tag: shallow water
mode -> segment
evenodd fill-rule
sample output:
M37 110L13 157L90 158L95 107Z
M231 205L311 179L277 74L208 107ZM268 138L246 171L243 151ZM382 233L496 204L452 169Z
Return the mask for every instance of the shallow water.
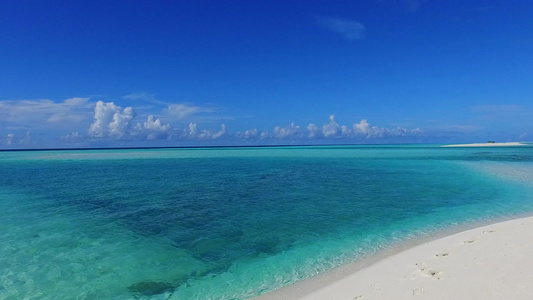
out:
M452 226L533 212L533 147L449 148L419 145L393 146L342 146L255 148L163 149L40 151L0 152L0 205L4 208L0 221L0 298L83 299L237 299L252 297L328 270L391 246L395 243L431 234Z

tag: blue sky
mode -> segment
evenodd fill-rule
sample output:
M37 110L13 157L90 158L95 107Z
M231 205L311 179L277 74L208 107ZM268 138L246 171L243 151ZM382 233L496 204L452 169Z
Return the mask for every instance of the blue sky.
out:
M533 140L533 76L533 1L382 0L368 1L99 1L0 1L0 148L232 145L354 143L440 143Z

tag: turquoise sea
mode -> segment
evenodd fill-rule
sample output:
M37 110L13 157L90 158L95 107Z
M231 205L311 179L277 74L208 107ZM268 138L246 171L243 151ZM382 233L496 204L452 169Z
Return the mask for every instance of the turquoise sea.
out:
M253 297L290 284L393 247L399 243L430 237L450 228L460 228L469 224L533 213L533 146L504 147L443 148L438 145L389 145L385 146L323 146L243 148L69 150L57 151L0 151L0 299L240 299Z

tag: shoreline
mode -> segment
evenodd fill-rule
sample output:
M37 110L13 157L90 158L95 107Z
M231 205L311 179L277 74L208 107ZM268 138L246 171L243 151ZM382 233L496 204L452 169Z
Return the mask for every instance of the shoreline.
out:
M388 249L357 262L342 266L286 287L266 293L254 299L260 300L281 299L302 299L306 300L325 299L408 299L414 298L423 299L533 299L533 288L526 289L533 285L533 259L528 257L533 251L533 215L520 215L515 219L499 219L492 223L474 223L460 231L456 228L452 228L433 237L416 241L407 241L392 249Z

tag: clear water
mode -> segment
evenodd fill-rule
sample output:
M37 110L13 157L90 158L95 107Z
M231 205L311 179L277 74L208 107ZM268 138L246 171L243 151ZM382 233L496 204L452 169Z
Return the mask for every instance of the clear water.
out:
M447 148L414 145L410 146L367 146L176 149L38 151L0 152L0 299L239 299L253 297L323 272L392 246L398 242L432 234L452 226L533 212L533 147Z

